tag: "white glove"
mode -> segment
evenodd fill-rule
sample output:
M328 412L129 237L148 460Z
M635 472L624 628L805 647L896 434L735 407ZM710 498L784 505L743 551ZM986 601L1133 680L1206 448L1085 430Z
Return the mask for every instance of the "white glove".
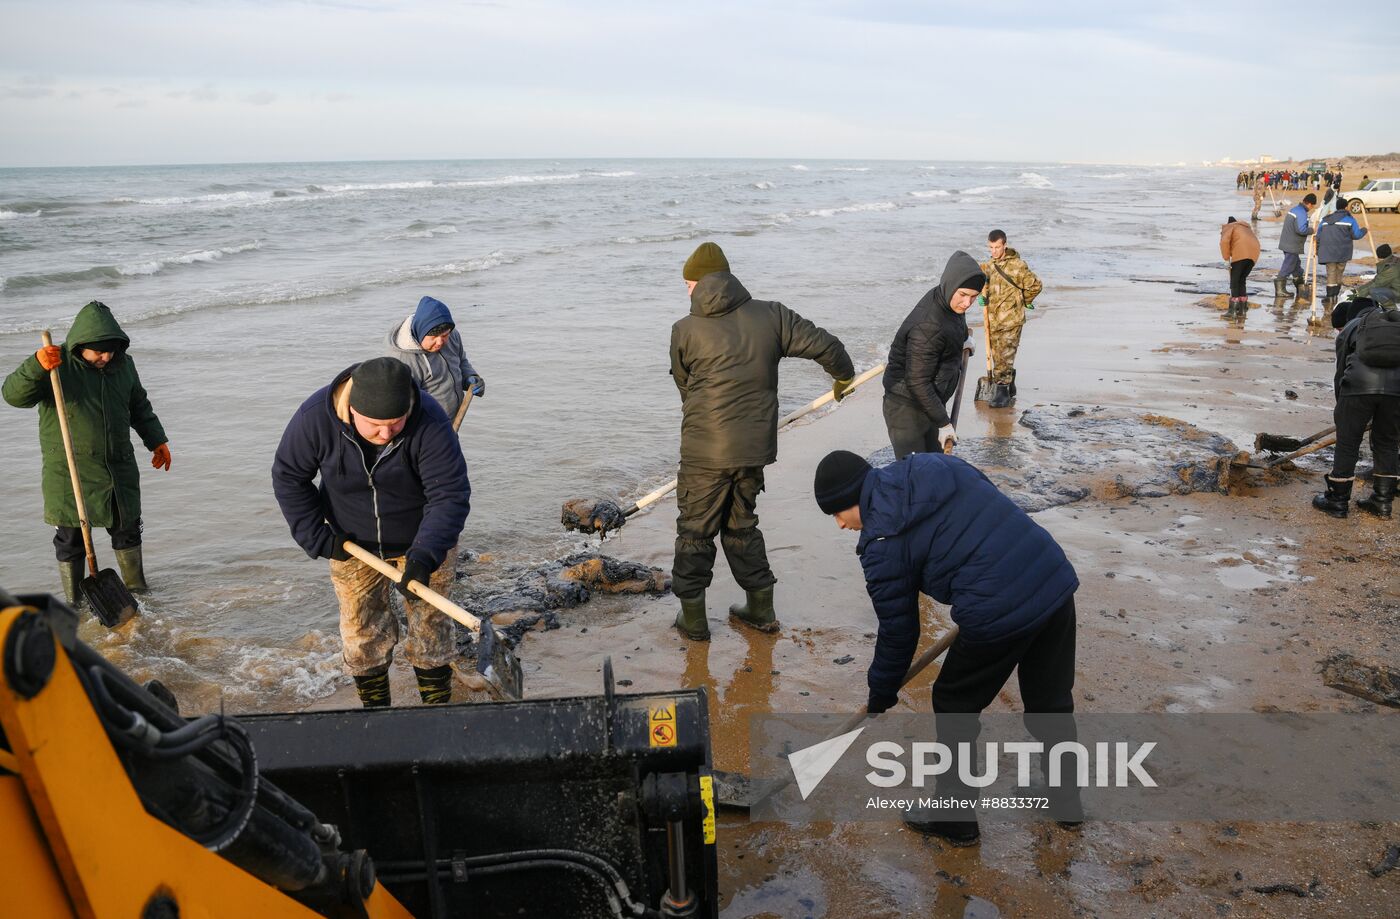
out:
M974 339L970 336L965 340L963 348L970 355L975 353L975 346Z
M955 445L957 441L956 432L953 426L950 424L940 428L937 435L939 444L946 448L951 445Z

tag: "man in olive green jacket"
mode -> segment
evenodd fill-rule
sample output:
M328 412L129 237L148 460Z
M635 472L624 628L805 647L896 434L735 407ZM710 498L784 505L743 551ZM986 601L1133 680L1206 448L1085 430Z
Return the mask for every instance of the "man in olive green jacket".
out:
M127 353L130 341L106 305L93 300L78 313L62 346L46 347L27 357L5 380L0 392L7 403L23 409L38 405L45 522L58 528L54 540L63 589L70 603L76 601L83 570L85 551L49 371L58 368L85 507L91 526L108 528L124 582L133 589L146 589L142 559L140 481L129 431L134 429L152 455L152 466L168 470L172 461L167 438L142 385L133 360Z
M835 379L834 394L843 399L854 375L853 364L840 340L779 303L754 300L730 270L721 248L707 241L686 261L683 273L690 291L690 315L673 324L671 342L671 373L682 397L683 414L677 495L679 512L672 585L682 608L675 625L693 641L709 638L704 595L711 581L717 534L737 583L746 591L747 604L730 606L730 614L744 624L767 632L778 628L773 602L773 577L755 512L757 496L764 489L763 467L777 460L778 364L784 356L814 359Z

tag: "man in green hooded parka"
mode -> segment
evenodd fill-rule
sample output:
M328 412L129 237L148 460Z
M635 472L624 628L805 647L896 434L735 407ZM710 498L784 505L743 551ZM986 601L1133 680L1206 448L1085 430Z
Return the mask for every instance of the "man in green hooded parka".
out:
M62 345L40 348L6 378L1 391L6 402L21 409L38 405L45 522L58 528L54 540L63 589L70 602L75 602L83 572L85 551L50 378L53 367L59 372L85 508L92 527L107 527L124 581L131 589L146 589L141 544L140 479L129 431L134 429L152 455L152 467L170 470L171 455L166 435L142 385L134 362L127 352L130 341L106 305L93 300L78 313Z

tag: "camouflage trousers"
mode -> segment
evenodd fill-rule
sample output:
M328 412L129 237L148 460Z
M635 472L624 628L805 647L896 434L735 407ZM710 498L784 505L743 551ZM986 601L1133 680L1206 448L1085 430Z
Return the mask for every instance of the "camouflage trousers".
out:
M1001 329L993 325L990 335L990 349L992 361L991 380L998 383L1014 383L1014 361L1019 346L1023 325L1019 324Z
M356 558L343 561L330 560L331 579L340 605L340 630L346 667L352 676L367 676L385 672L392 662L394 649L400 638L399 618L389 602L395 590L390 581ZM416 597L405 602L408 635L404 645L404 656L414 668L432 669L449 663L456 655L454 621ZM428 587L446 596L455 578L455 567L458 551L455 545L447 554L442 565L431 574ZM405 559L400 557L387 560L402 571Z

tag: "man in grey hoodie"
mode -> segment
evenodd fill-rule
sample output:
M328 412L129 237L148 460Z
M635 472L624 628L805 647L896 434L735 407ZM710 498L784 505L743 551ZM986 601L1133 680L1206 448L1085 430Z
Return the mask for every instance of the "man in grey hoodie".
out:
M454 419L465 391L470 389L474 397L484 396L485 381L476 371L465 353L463 343L447 306L433 297L423 296L413 314L395 324L388 334L386 355L400 360L408 366L416 382L436 400L450 419Z

